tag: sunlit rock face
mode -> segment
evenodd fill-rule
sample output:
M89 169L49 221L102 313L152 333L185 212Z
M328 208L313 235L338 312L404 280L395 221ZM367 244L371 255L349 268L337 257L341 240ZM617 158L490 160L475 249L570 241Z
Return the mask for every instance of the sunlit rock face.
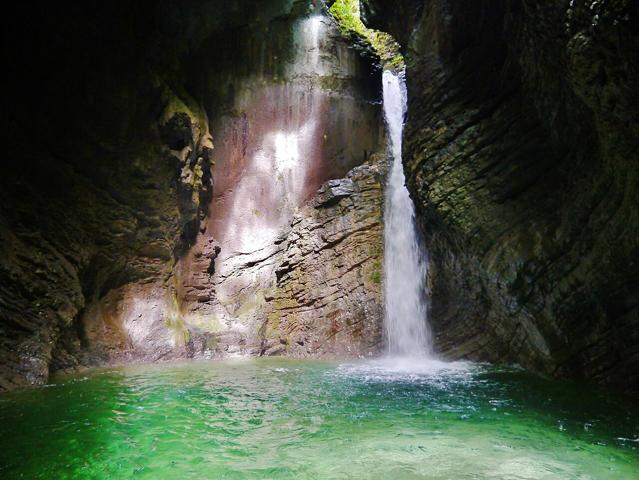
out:
M187 324L193 323L198 329L215 333L219 340L215 351L220 354L262 353L260 330L277 290L275 269L282 253L282 242L290 230L293 217L326 180L341 177L354 166L365 162L379 146L381 121L370 69L340 36L332 20L320 9L308 8L298 15L265 23L260 33L246 36L245 31L226 33L239 42L247 65L235 65L229 72L207 71L199 88L220 93L213 99L212 128L215 132L214 193L210 208L212 213L207 219L192 251L178 266L179 301ZM238 75L237 69L246 69L246 76ZM199 253L208 248L215 256ZM319 278L314 288L324 288Z
M408 186L416 202L430 256L432 297L431 319L437 349L452 357L519 363L528 368L549 374L614 383L636 390L639 386L639 247L637 241L639 202L639 97L639 14L637 1L475 1L367 0L369 19L398 34L407 53L408 109L404 156Z
M309 201L326 179L339 177L369 158L378 145L380 119L375 86L378 78L341 40L326 16L320 17L320 2L279 0L207 0L187 2L168 0L160 2L70 2L42 5L27 1L6 10L12 26L6 30L9 99L2 118L10 141L0 177L0 390L46 381L50 371L83 365L248 352L242 345L255 342L253 352L260 353L259 324L268 317L242 313L256 310L249 299L267 305L266 286L276 278L273 268L248 273L286 234L296 210ZM18 25L30 24L34 32L25 39Z
M266 304L259 323L260 353L265 355L284 354L306 357L363 357L379 353L382 346L383 304L382 299L383 197L382 190L387 164L386 153L373 154L366 164L356 167L341 179L329 180L319 190L317 195L296 214L285 237L277 240L280 253L274 257L275 281L266 298Z

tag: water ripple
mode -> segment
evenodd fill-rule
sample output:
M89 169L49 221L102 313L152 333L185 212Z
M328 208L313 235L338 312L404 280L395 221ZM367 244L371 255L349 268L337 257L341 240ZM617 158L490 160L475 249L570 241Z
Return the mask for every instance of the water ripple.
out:
M53 387L0 396L0 472L3 478L147 478L151 479L232 478L471 479L634 479L639 468L639 413L635 404L608 392L534 377L520 370L465 363L421 362L404 359L339 364L272 359L255 361L170 364L97 371L88 376L59 378Z

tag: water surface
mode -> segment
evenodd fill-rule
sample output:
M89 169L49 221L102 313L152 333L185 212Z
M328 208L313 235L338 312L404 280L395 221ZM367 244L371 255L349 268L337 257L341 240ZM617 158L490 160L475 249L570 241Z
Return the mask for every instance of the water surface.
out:
M346 364L275 359L138 366L94 371L87 375L57 378L47 387L0 395L0 478L59 479L112 479L127 478L170 479L498 479L636 479L639 471L639 411L631 400L601 390L537 378L518 370L472 365L442 365L435 362L377 362Z

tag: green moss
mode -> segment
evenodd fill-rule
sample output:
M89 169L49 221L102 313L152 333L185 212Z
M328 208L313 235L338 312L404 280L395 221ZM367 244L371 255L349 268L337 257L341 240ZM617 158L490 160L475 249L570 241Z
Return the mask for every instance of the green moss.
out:
M331 13L338 22L340 26L345 32L352 31L364 36L368 29L361 20L360 15L359 0L336 0L330 9Z
M172 292L167 301L167 305L164 314L164 324L171 333L172 334L175 345L184 345L190 340L190 332L187 327L183 317L180 311L176 293Z
M205 332L214 333L221 331L223 328L216 316L211 314L205 315L191 313L186 316L187 317L183 316L184 321L190 326L196 327L198 329Z
M344 91L347 87L347 83L348 81L338 77L334 75L327 76L321 76L319 80L320 81L320 85L323 90Z
M270 312L267 317L267 321L264 328L263 333L263 338L271 339L277 337L278 335L280 324L280 317L279 313L275 312Z
M206 348L209 350L215 350L219 344L219 340L217 336L212 336L207 338L206 344Z
M340 26L341 33L348 38L353 34L363 38L373 49L380 57L383 67L390 70L402 70L404 67L404 59L399 50L399 46L390 34L369 28L361 21L359 0L336 0L330 8L330 12Z
M261 290L257 290L252 294L244 296L240 299L239 298L240 305L233 311L232 306L227 304L227 308L233 312L234 316L238 318L246 316L251 316L266 304L264 294ZM232 302L235 304L238 302Z
M173 336L174 341L176 345L184 345L189 341L190 337L190 333L187 327L182 316L178 314L171 312L165 316L164 323L168 330L170 330Z
M370 274L370 281L375 284L381 284L381 280L382 276L381 273L382 269L382 265L380 261L375 261L373 265L373 269L371 273Z

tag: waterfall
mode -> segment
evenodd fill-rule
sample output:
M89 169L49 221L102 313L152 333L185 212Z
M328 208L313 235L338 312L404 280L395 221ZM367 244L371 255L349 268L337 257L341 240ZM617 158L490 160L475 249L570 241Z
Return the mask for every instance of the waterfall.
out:
M384 239L385 245L384 264L385 326L388 354L396 356L419 357L432 357L431 340L427 322L427 309L425 293L426 286L427 260L420 250L415 223L415 209L406 187L402 161L402 135L407 102L407 93L403 75L384 70L383 77L383 105L388 134L391 165L387 181L385 205L385 230Z

